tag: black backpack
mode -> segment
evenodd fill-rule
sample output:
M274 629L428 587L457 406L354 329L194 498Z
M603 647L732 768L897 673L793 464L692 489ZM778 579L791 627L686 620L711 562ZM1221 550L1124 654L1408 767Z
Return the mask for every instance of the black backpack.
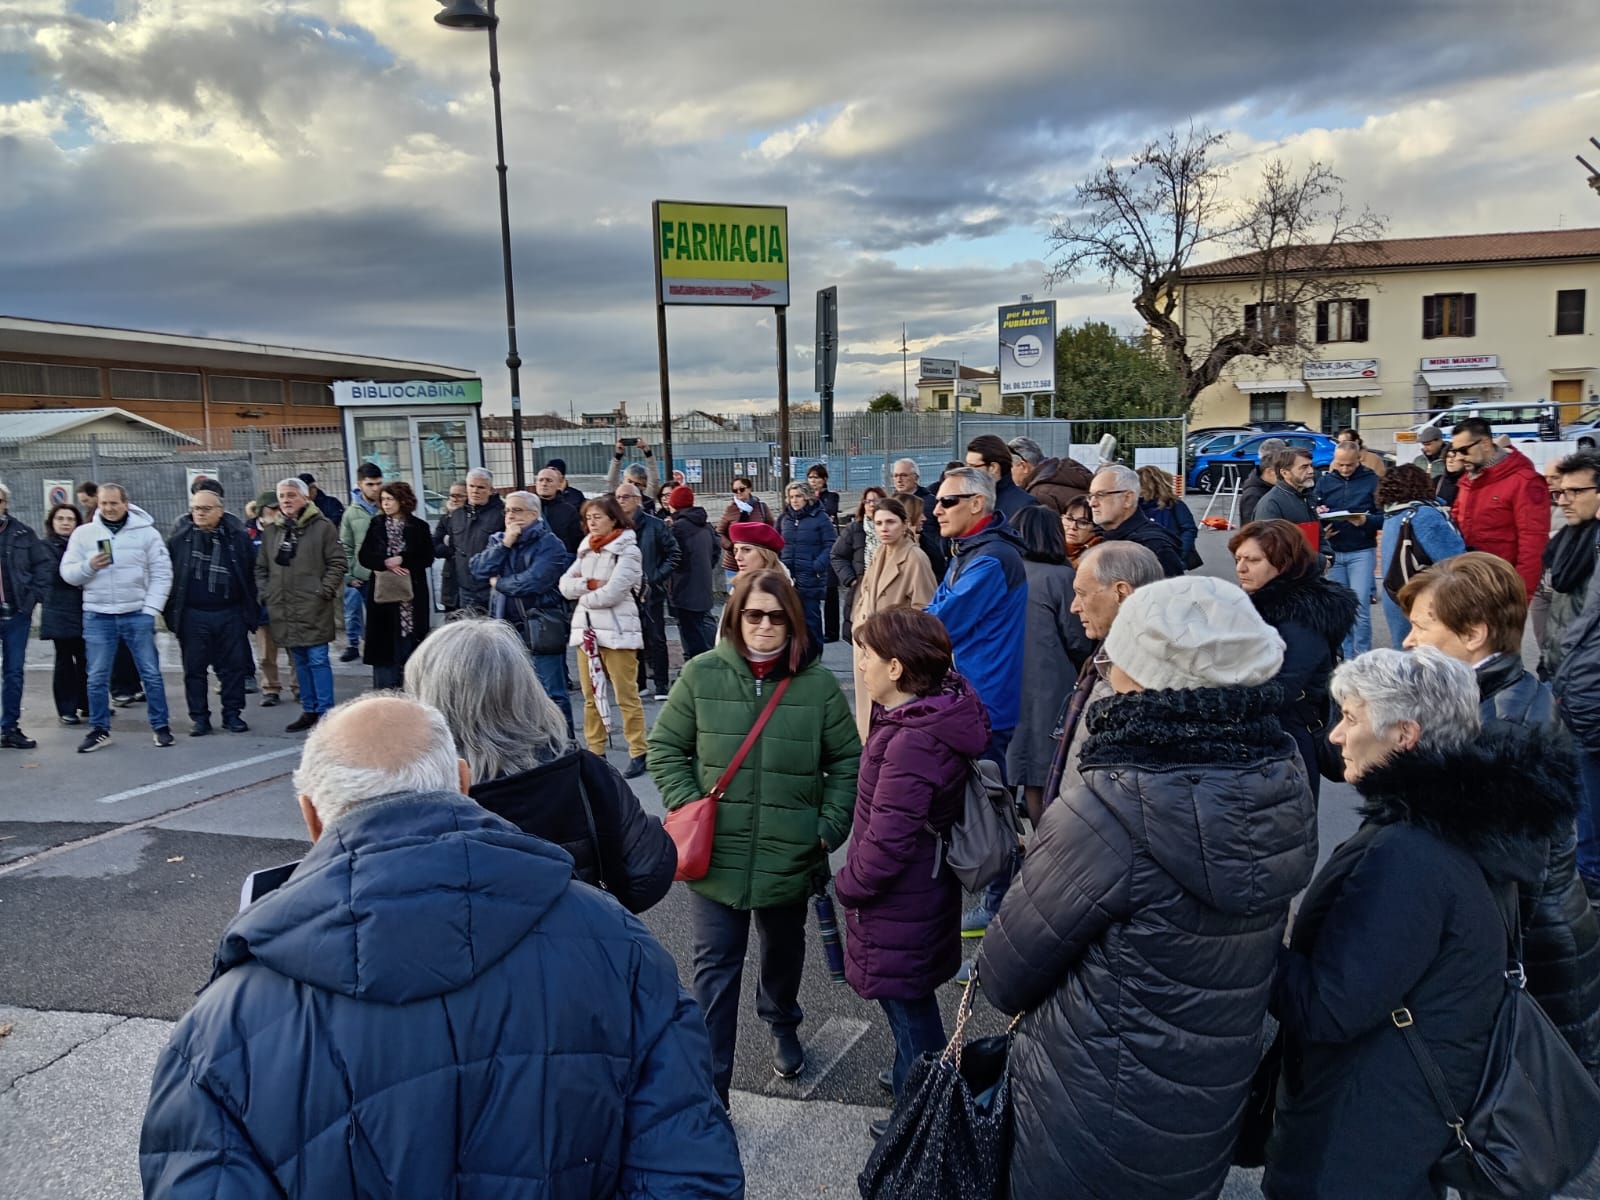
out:
M1398 593L1411 578L1434 564L1434 560L1424 549L1412 530L1412 519L1417 510L1413 507L1404 516L1396 533L1396 545L1390 564L1383 577L1383 589L1390 599L1398 603ZM1446 509L1436 506L1436 510L1456 529L1454 519Z

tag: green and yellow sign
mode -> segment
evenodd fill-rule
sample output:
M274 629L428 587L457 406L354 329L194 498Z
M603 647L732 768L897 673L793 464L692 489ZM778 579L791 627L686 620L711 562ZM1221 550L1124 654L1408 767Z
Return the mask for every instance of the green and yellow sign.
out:
M658 201L653 204L657 276L663 304L787 306L789 302L789 246L786 206L736 206L691 202Z

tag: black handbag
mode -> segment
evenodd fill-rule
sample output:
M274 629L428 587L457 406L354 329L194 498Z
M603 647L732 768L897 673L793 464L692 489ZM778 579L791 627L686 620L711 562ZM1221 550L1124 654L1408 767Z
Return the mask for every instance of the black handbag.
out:
M1456 1140L1429 1172L1435 1183L1452 1187L1467 1197L1543 1200L1569 1182L1589 1164L1600 1144L1600 1089L1547 1016L1525 990L1520 927L1516 914L1515 889L1508 907L1504 894L1497 895L1510 939L1510 962L1505 974L1506 988L1491 1033L1485 1067L1474 1102L1465 1118L1457 1112L1438 1064L1418 1034L1411 1011L1400 1007L1391 1014Z
M863 1200L1002 1200L1007 1196L1013 1120L1008 1059L1018 1015L1006 1032L965 1044L965 1030L978 984L976 968L962 998L952 1039L940 1056L924 1054L913 1064L899 1103L857 1180Z
M1266 1147L1275 1126L1278 1085L1284 1058L1284 1030L1279 1024L1275 1037L1267 1046L1252 1078L1232 1156L1233 1165L1244 1167L1262 1167L1266 1160Z
M533 655L565 654L571 629L570 619L564 607L559 614L542 609L529 609L520 598L513 598L519 616L518 627L525 644Z

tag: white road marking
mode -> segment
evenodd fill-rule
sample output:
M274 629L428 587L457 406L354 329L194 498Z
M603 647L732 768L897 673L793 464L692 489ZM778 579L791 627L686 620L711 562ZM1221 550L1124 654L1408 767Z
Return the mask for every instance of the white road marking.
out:
M103 804L111 804L135 798L180 785L197 781L245 767L303 753L303 746L297 745L186 774L99 798L97 802Z
M786 1080L774 1075L762 1089L763 1094L789 1098L808 1099L833 1069L868 1031L870 1023L862 1018L828 1017L813 1037L805 1042L806 1068L795 1080Z

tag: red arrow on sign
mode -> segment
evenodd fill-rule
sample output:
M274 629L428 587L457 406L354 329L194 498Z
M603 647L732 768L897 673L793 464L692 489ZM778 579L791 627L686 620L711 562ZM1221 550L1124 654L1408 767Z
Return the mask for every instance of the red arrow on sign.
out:
M685 296L743 297L753 300L758 300L775 294L774 290L765 287L757 283L752 282L747 286L669 284L668 295Z

